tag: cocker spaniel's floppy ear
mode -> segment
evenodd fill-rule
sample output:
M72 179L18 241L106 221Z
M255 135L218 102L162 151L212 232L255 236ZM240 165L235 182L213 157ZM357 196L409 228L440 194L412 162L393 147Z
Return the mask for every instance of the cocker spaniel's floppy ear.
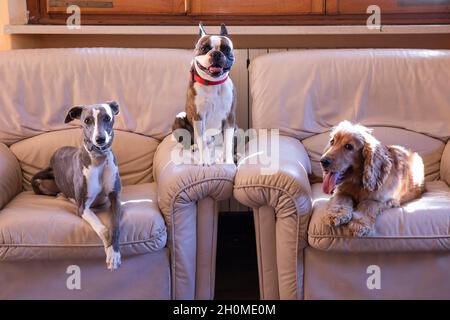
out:
M371 192L378 190L383 184L386 180L391 170L392 166L392 160L389 155L387 148L372 136L367 134L365 138L365 141L363 149L364 166L363 179L363 187Z

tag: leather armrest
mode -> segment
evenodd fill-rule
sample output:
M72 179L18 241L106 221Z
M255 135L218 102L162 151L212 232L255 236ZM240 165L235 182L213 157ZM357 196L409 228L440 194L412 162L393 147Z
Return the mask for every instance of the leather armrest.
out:
M240 202L254 209L255 227L258 257L258 267L260 271L260 295L262 299L297 299L302 297L303 250L307 245L307 229L311 211L311 187L307 176L311 171L311 163L305 148L299 140L287 136L271 135L266 139L261 133L257 139L253 139L248 143L244 160L239 165L235 180L234 195Z
M440 174L441 180L445 181L450 187L450 140L449 140L444 150L443 155L441 159L440 170Z
M236 166L232 164L217 164L209 167L192 164L177 164L173 157L172 153L177 144L172 135L168 135L159 145L154 158L154 176L158 186L160 209L167 218L174 212L186 205L210 197L217 201L228 199L232 194L233 183L236 171Z
M259 208L265 206L273 207L278 217L288 216L292 214L309 215L311 208L311 187L307 176L311 171L311 163L305 148L298 139L280 135L270 135L267 143L262 143L256 139L252 139L247 146L246 158L238 165L238 171L235 179L234 196L243 204L253 208ZM271 160L271 165L267 165Z
M22 175L20 166L16 158L5 144L0 143L0 210L15 196L22 190Z
M217 205L215 201L224 200L232 196L234 178L236 171L236 165L224 165L220 164L208 167L199 166L194 164L186 164L178 163L177 155L179 146L170 134L161 142L156 152L153 165L155 178L158 190L158 202L168 228L168 244L171 250L171 264L172 294L174 299L190 300L195 298L208 299L213 298L214 278L214 261L216 247L217 213Z

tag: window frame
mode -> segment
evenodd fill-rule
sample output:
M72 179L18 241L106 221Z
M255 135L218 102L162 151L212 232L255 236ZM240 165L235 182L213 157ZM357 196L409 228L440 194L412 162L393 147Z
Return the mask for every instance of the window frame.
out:
M345 14L327 12L328 1L330 4L340 0L323 0L325 8L323 14L273 15L234 15L230 16L225 14L215 15L194 15L189 13L189 7L185 15L157 14L85 14L81 21L82 25L160 25L164 26L171 25L196 25L198 21L202 21L207 25L215 25L221 23L225 23L231 25L263 25L268 26L272 25L276 26L323 25L365 25L369 14ZM382 14L382 24L387 25L409 25L432 24L450 24L450 9L448 12L436 13L437 12L425 13L388 13ZM27 0L27 6L29 13L29 24L60 25L65 25L69 14L51 13L47 13L47 0Z

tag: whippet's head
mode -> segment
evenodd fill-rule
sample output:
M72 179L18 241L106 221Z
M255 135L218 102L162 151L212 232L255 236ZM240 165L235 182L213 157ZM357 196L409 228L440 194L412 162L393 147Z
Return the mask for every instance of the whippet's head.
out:
M113 101L102 104L98 104L83 106L75 106L70 109L65 119L65 123L68 123L76 119L80 120L82 125L84 137L84 144L88 151L104 152L110 148L112 144L114 136L113 126L114 124L114 117L119 114L119 107L118 103Z

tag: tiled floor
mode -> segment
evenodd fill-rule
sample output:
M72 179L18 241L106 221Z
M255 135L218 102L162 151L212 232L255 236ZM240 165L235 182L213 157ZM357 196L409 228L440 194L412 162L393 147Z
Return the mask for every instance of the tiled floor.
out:
M258 276L257 270L256 253L255 237L253 221L253 215L250 213L221 213L219 217L219 225L217 249L216 284L215 300L230 299L259 299Z

